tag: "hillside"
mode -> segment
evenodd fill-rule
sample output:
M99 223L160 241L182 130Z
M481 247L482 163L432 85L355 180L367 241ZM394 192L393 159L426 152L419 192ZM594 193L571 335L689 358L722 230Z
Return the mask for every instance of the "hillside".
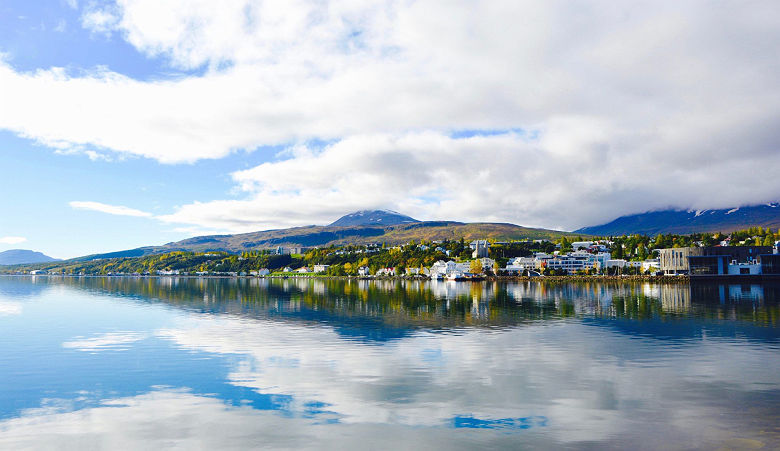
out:
M30 250L15 249L0 252L0 265L15 265L20 264L43 263L57 261L57 260L42 253Z
M390 245L401 244L414 240L458 240L462 238L467 240L482 239L510 240L525 239L556 239L562 236L577 236L578 234L544 229L528 228L511 224L497 223L465 223L446 221L429 221L387 226L373 226L369 225L345 227L333 226L309 226L231 235L216 235L195 237L159 246L152 246L123 251L85 256L75 260L88 260L100 258L135 257L177 251L215 251L240 252L250 250L283 247L323 247L333 245L381 243Z
M670 210L649 212L621 217L605 224L577 229L575 233L603 236L635 234L657 235L670 233L679 234L686 234L704 232L729 232L755 226L768 227L775 229L780 228L780 204L773 203L764 205L743 207L730 209L694 211Z

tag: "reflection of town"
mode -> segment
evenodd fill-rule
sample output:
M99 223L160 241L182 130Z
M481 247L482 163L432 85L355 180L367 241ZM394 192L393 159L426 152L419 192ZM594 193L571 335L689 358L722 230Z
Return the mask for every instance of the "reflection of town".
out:
M600 282L590 281L559 283L534 281L520 282L479 282L289 278L278 279L142 278L34 278L36 284L62 284L93 292L139 298L146 302L163 302L198 311L320 322L364 322L368 328L378 323L398 329L423 327L508 326L536 320L581 317L644 319L694 315L700 317L736 319L776 326L779 316L780 283L747 284L703 283L679 284L662 284L635 282Z

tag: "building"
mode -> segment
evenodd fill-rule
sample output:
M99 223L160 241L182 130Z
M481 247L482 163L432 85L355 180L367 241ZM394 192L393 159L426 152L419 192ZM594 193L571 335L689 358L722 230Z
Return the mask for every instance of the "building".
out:
M587 250L591 248L594 244L594 242L592 241L576 241L571 243L571 248L575 251L582 249L583 250Z
M697 257L711 257L716 256L725 257L726 265L738 263L752 263L757 262L762 254L772 254L772 246L714 246L710 247L691 247L662 249L658 250L659 254L659 268L666 275L693 274L689 261L693 258L696 274L702 275L709 274L728 274L727 266L723 266L722 259L701 259Z
M489 243L485 240L475 240L470 243L470 247L472 250L472 258L476 259L477 258L481 258L488 257L489 253Z
M370 269L371 268L364 266L358 268L358 276L364 277L372 275L370 273Z
M610 259L611 255L607 253L592 254L587 252L577 251L567 254L561 255L557 255L552 258L548 259L541 265L553 270L562 270L569 274L572 274L580 270L585 271L592 269L597 270L606 267L607 263Z
M446 276L457 273L464 274L470 272L470 262L465 262L457 263L451 260L446 262L439 260L433 264L433 265L430 269L430 276L435 278L437 276Z
M327 271L330 265L321 264L317 264L313 266L313 272L316 273L322 273Z
M660 263L659 259L648 259L642 262L641 263L641 268L642 272L646 272L650 271L652 272L659 271L660 269Z
M493 271L495 263L495 260L485 257L479 259L482 269L483 274L484 272Z

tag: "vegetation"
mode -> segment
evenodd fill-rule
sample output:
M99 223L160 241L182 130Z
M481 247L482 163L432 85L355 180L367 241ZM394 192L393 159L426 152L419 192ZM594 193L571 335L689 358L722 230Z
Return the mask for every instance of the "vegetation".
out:
M156 274L160 272L177 272L181 274L222 274L237 275L265 269L273 273L288 268L294 270L305 267L311 272L314 265L328 265L324 275L338 276L357 275L361 267L369 268L371 275L383 268L392 268L396 275L406 273L408 268L428 268L439 260L469 261L473 255L468 240L462 237L455 239L410 241L404 245L390 246L386 243L365 245L352 244L343 246L334 245L311 249L301 255L279 255L267 249L231 253L223 251L194 252L190 251L175 251L157 255L70 260L35 264L0 267L0 272L10 273L43 270L56 273L98 275L121 274ZM640 261L654 257L658 248L716 245L729 238L731 245L771 245L780 238L780 233L767 228L753 227L727 235L722 234L660 235L654 236L636 235L594 238L607 246L614 259ZM510 258L531 256L536 252L551 253L558 249L564 252L572 250L572 241L581 241L582 237L563 237L557 243L548 240L498 241L490 239L489 255L496 263L493 269L504 267ZM637 269L620 269L620 274L628 274ZM547 270L545 275L556 275L555 271Z

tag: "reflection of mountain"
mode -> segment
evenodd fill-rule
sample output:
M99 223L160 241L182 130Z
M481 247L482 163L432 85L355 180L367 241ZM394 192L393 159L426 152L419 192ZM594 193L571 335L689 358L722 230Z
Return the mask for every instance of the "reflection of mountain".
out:
M591 282L564 284L532 283L470 283L402 281L377 281L326 279L75 278L51 279L52 283L60 283L86 290L134 298L147 302L162 302L198 312L297 322L305 324L327 324L343 337L370 342L382 342L402 338L418 330L446 330L465 327L511 327L543 320L554 321L570 317L586 318L592 324L619 329L628 333L664 337L697 337L703 334L731 336L738 330L758 339L772 339L779 334L775 328L780 315L778 289L775 285L730 286L713 284L679 285L658 285L631 283L599 283ZM724 317L739 321L726 323L720 320Z
M38 276L28 277L6 276L0 276L0 296L5 296L11 298L25 298L39 295L44 291L50 288L51 284L49 278Z

